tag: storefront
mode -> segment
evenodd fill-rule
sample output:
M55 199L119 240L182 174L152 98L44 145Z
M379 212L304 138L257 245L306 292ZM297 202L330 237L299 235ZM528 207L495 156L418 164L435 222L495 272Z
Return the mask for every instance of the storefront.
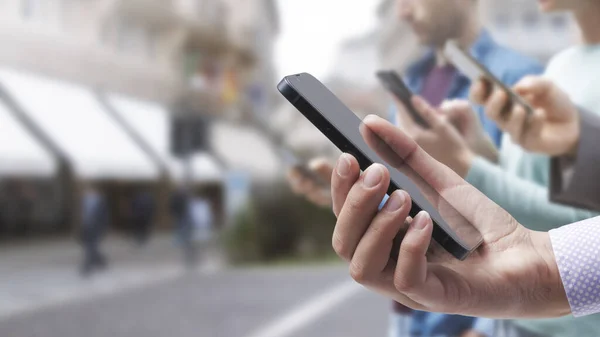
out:
M172 155L171 150L171 114L166 107L158 103L139 100L134 98L111 94L103 96L102 100L112 112L118 115L116 119L124 123L124 127L134 132L139 140L143 142L155 160L160 162L167 169L169 184L166 195L170 195L175 189L191 181L195 198L208 200L215 218L215 226L219 227L223 224L225 199L223 184L223 169L208 152L199 152L194 154L189 163Z
M32 233L52 233L60 230L62 225L61 221L60 204L61 194L56 182L58 174L58 164L56 158L35 138L19 120L4 101L0 101L0 238L12 238L16 236L26 236Z
M128 198L137 191L155 187L160 177L160 170L156 165L135 143L122 127L107 113L95 94L88 88L77 85L35 75L6 69L0 69L0 82L20 113L33 124L42 137L49 140L64 159L68 168L70 184L63 185L67 197L62 200L67 207L65 218L74 232L78 231L81 211L80 201L84 186L92 185L100 190L109 202L113 228L121 230L128 228Z

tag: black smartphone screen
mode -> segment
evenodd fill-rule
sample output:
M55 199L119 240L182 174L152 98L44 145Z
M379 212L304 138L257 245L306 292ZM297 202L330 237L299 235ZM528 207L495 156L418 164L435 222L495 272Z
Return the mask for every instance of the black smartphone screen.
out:
M342 151L353 155L358 161L363 172L374 163L382 164L389 170L391 179L387 194L391 195L395 190L402 189L408 192L414 200L410 215L414 217L422 210L428 211L434 223L433 238L452 255L459 259L464 259L480 245L482 241L481 235L474 226L470 223L444 199L412 169L403 163L402 159L389 149L385 149L385 143L366 127L358 117L347 107L324 85L310 74L304 73L285 77L278 85L278 89L287 100L292 104L331 141ZM373 146L377 143L378 152L384 154L386 161L368 145L367 140ZM431 204L436 203L437 207L443 210L443 215Z
M414 107L411 100L413 94L400 77L395 71L378 71L376 75L384 87L400 101L416 123L424 128L429 128L428 124Z

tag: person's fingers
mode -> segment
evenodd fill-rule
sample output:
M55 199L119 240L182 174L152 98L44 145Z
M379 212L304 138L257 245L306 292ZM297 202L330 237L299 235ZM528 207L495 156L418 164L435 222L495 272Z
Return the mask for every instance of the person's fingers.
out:
M345 202L348 194L353 186L359 178L360 174L360 168L356 159L351 155L344 153L340 157L332 174L331 185L331 194L333 213L338 217Z
M534 111L532 115L528 117L527 123L520 143L525 149L530 151L547 150L545 149L540 149L535 145L541 141L543 128L546 120L545 112L539 109Z
M324 158L317 158L312 160L311 160L309 164L309 168L316 174L323 183L329 184L331 183L332 175L334 168L330 162L330 161Z
M420 191L411 190L410 186L400 186L407 190L415 201L420 198L418 194L424 195L431 192L436 193L437 197L430 198L432 204L442 213L448 212L453 217L459 215L458 219L457 228L465 233L471 233L475 228L487 240L494 240L514 230L518 224L512 217L475 188L467 183L451 169L437 161L419 147L413 139L387 121L375 115L370 115L364 119L362 128L368 128L368 132L362 131L363 137L373 135L386 146L380 145L368 137L364 140L380 155L390 159L386 161L405 174L416 184ZM498 223L506 224L500 229L496 227ZM466 220L468 224L462 224L462 218ZM447 221L451 227L453 221ZM492 218L496 221L488 221Z
M506 111L510 106L510 99L508 95L504 90L500 89L495 89L488 100L485 106L485 112L488 117L499 125L503 130L505 125L505 119Z
M314 204L321 207L331 207L332 203L331 194L330 189L322 188L318 188L313 191L307 194L307 199Z
M447 118L463 135L469 128L472 124L478 122L477 117L471 106L469 102L464 100L451 100L443 102L440 108L442 112Z
M297 168L293 168L287 171L287 179L290 186L294 194L299 195L305 195L307 189L307 183L306 179L302 173Z
M399 120L398 121L399 127L403 128L407 132L412 135L419 133L422 129L414 120L412 116L408 113L407 109L403 103L396 98L394 98L396 109L396 114Z
M516 144L520 144L522 139L523 133L526 128L527 116L527 112L525 108L520 105L516 105L512 110L509 117L506 122L505 127L505 131L510 135L512 139Z
M361 238L377 213L378 207L386 193L389 183L389 172L382 164L375 164L369 167L351 189L347 196L340 213L333 234L332 244L335 251L343 260L350 261Z
M484 106L486 102L490 93L489 90L490 86L484 79L480 79L474 83L471 87L469 94L470 100L476 103Z
M412 97L412 101L413 105L417 111L419 113L432 129L438 129L444 125L444 120L436 110L427 103L424 99L416 95Z
M390 254L393 247L394 239L404 227L412 204L409 195L404 191L398 190L393 193L387 201L385 205L372 222L360 241L350 265L350 273L353 279L362 284L368 284L381 278L384 270L388 264L390 259Z
M548 79L538 76L526 76L514 86L514 91L518 94L524 97L526 96L530 99L532 104L536 104L538 99L542 99L552 91L554 84Z
M427 261L426 254L428 250L432 236L433 226L432 220L427 212L422 211L413 220L401 244L394 279L394 285L399 292L405 294L409 297L415 299L410 295L424 286L427 279Z

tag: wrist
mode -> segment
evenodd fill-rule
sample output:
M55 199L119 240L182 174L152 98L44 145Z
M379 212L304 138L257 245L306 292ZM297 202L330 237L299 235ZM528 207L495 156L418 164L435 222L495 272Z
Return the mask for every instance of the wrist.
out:
M536 269L540 272L539 279L541 283L539 289L543 290L543 296L537 296L541 301L538 309L545 312L545 316L554 317L559 317L569 315L571 310L562 281L551 242L549 232L539 232L531 231L530 235L533 247L539 257Z

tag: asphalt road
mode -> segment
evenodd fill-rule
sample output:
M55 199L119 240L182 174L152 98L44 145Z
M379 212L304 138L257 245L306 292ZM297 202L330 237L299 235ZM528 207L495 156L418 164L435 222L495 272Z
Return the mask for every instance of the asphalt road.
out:
M389 301L351 284L345 266L327 266L326 267L284 268L225 269L206 273L186 273L151 284L97 297L72 301L0 319L0 337L149 337L288 337L310 336L339 337L386 336ZM330 296L337 288L348 288L345 293Z

